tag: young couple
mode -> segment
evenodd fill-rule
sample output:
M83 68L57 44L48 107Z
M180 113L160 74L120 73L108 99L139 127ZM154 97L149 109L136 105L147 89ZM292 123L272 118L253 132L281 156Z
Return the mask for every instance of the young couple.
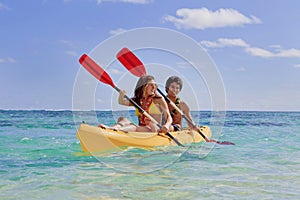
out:
M119 118L116 124L111 127L107 127L101 124L98 126L104 128L109 128L131 132L156 132L165 133L169 131L176 131L181 129L182 125L182 118L181 114L177 112L174 108L165 101L164 98L156 94L157 86L154 77L150 75L146 75L139 78L135 88L134 95L135 96L131 99L135 102L148 113L158 122L162 124L163 119L165 119L161 129L160 129L145 116L136 109L136 114L138 118L138 125L133 124L132 122L127 119L123 117ZM188 105L183 101L179 99L178 95L181 90L183 85L182 81L179 77L175 76L170 76L166 82L165 88L167 93L167 97L174 102L177 107L192 121L192 119ZM129 101L124 98L125 94L125 90L121 90L119 97L119 104L127 106L133 106ZM192 128L192 126L188 123L189 127Z

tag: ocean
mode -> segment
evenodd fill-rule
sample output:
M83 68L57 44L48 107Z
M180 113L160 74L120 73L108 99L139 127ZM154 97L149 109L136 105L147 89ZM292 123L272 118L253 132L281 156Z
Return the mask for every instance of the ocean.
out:
M94 116L88 112L56 111L36 110L32 111L10 110L0 110L0 199L6 200L25 199L115 199L232 199L300 199L300 112L265 112L227 111L220 135L212 139L235 142L235 145L220 145L213 143L203 143L186 147L163 147L151 150L129 148L116 152L109 152L99 156L94 156L84 153L76 136L76 131L81 120L94 125L99 122L110 125L121 112L97 111ZM212 115L208 110L199 112L192 112L192 116L202 125L210 125ZM134 118L134 112L126 112L130 117Z

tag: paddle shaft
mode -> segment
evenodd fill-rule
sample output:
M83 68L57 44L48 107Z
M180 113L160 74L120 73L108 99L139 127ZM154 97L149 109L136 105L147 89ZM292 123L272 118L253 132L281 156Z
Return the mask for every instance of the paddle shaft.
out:
M182 111L182 110L179 109L176 104L172 101L158 88L157 90L165 99L175 110L176 108L176 111L180 113L185 120L191 125L192 125L193 128L197 128L198 133L204 138L206 142L209 142L209 140L201 131L197 126L195 123L194 123L187 117L186 116Z

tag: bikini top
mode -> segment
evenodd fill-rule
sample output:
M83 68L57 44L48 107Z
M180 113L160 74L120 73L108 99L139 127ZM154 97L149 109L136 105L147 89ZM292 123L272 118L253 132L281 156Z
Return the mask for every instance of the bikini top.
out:
M151 115L156 114L162 114L161 110L156 105L153 101L153 97L149 97L146 101L145 104L142 100L141 103L142 107L147 113ZM136 111L136 115L138 116L139 124L140 125L145 126L146 124L146 119L145 115L143 115L137 108Z

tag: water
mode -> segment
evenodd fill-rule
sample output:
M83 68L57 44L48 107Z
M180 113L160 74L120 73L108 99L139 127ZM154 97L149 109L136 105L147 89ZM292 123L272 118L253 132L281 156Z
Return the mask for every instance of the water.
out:
M164 147L149 151L141 149L128 148L123 151L107 153L97 158L83 153L78 140L75 136L77 126L83 117L87 122L93 121L93 116L88 113L76 113L75 122L71 111L0 111L0 199L300 199L300 112L227 112L221 138L214 138L221 141L225 140L235 142L235 146L205 144L193 146L189 148L175 147ZM108 124L112 124L115 116L110 112L96 112L99 121ZM192 112L197 121L199 116L202 123L209 125L211 114L207 112ZM209 155L203 153L211 148Z

